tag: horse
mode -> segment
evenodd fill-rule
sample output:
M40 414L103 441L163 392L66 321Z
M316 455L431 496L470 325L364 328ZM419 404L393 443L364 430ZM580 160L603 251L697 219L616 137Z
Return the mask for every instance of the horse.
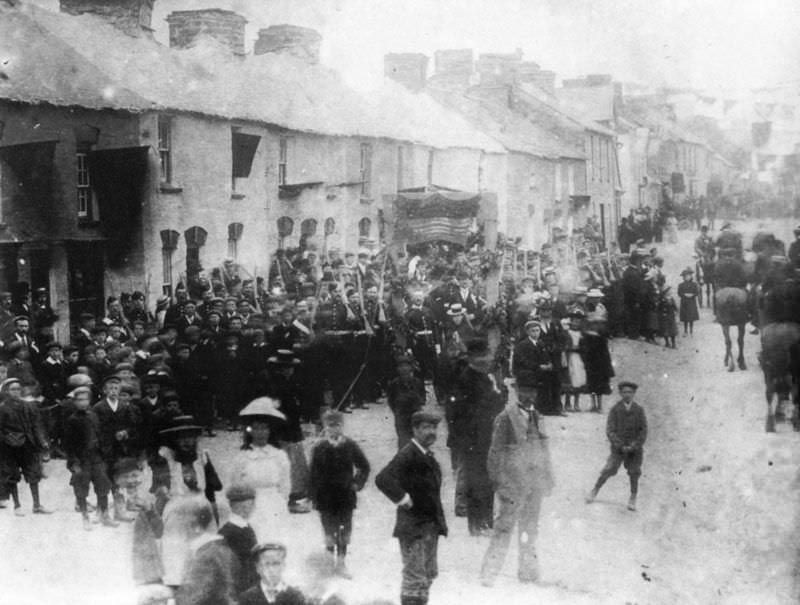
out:
M800 353L800 324L792 322L768 323L761 331L761 342L762 348L759 358L764 375L767 406L766 432L776 432L776 418L782 415L782 404L792 396L794 407L792 417L793 429L800 432L800 407L797 394L797 388L792 388L792 382L797 383L798 364ZM777 402L773 407L773 401L777 394Z
M723 287L715 292L714 299L714 306L717 320L721 325L725 341L725 356L724 363L730 373L735 370L732 352L732 343L730 333L730 327L735 325L738 330L738 338L737 338L739 353L737 360L740 370L746 370L746 366L743 353L744 343L745 325L749 319L748 298L747 292L744 288L732 287Z

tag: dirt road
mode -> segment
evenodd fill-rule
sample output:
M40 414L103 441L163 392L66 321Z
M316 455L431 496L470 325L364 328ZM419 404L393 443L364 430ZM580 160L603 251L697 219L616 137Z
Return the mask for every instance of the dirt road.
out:
M448 517L452 534L439 547L440 576L433 587L431 604L516 603L763 604L797 602L794 574L798 549L800 438L784 423L775 435L764 433L763 382L757 360L758 336L746 337L747 371L728 372L723 368L723 336L707 310L703 310L693 338L678 337L678 350L623 340L612 342L612 354L618 379L631 379L642 385L636 399L645 406L650 425L637 513L626 511L628 483L624 471L609 481L594 504L586 505L583 499L606 458L605 415L584 413L546 420L558 485L543 507L538 540L543 582L537 585L518 585L513 549L495 588L482 588L476 579L488 538L469 538L465 519ZM43 500L58 511L49 517L14 518L10 509L0 511L0 603L119 604L134 602L130 570L130 527L83 532L72 498L63 461L48 464L49 478L43 483ZM345 590L363 595L380 594L397 600L400 564L397 543L390 537L394 511L371 481L359 499L350 562L356 580ZM384 405L349 416L347 431L360 441L376 471L395 451L391 420ZM291 516L297 538L291 562L296 569L307 555L320 550L321 532L316 514ZM678 246L662 246L669 282L676 287L679 270L691 262L691 235L683 232ZM225 480L228 460L238 445L235 435L224 434L201 445L209 449ZM447 514L453 511L453 478L446 472L444 493ZM434 450L443 467L449 469L443 434ZM23 488L25 507L29 510L29 496Z

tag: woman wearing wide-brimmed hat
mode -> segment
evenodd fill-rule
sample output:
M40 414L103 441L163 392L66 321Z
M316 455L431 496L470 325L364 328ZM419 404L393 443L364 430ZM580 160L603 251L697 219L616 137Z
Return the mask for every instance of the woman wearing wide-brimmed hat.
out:
M230 485L248 484L256 491L255 506L250 522L259 541L276 540L286 535L289 519L287 504L290 488L290 463L288 455L278 447L279 434L285 425L286 417L280 410L278 401L269 397L259 397L248 404L240 413L240 420L245 426L242 450L234 459Z
M164 462L154 467L153 485L159 495L167 495L168 499L163 511L164 531L162 542L162 550L164 570L164 584L177 587L181 583L186 560L189 554L187 527L183 512L184 501L202 496L214 505L216 492L223 488L207 452L198 453L197 440L204 428L197 424L191 415L176 416L169 426L158 432L163 444L157 453Z

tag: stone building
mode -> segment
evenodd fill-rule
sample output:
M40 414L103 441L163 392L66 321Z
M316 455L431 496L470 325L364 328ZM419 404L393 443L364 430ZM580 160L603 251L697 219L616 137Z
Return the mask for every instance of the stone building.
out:
M0 258L5 285L21 280L50 289L52 303L59 314L58 337L65 341L70 323L82 311L102 312L106 296L142 289L151 303L197 270L211 271L233 257L245 273L264 275L276 247L297 245L302 235L317 245L351 250L380 244L385 197L402 188L433 184L476 191L492 184L478 178L483 166L501 163L505 148L434 102L425 104L404 89L387 94L390 103L371 100L345 86L338 75L319 65L319 35L311 30L280 25L261 30L252 55L243 47L245 19L229 10L180 11L169 16L171 48L154 40L150 20L152 0L63 0L60 14L28 5L0 4L0 46L9 58L0 81L0 161L3 223L0 229Z

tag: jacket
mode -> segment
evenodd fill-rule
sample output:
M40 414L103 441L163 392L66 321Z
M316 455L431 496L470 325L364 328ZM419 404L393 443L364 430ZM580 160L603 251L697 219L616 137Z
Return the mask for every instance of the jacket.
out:
M439 535L447 536L447 526L443 511L440 494L442 475L440 466L432 455L425 455L412 440L398 452L385 468L378 473L375 480L376 486L393 502L398 505L407 493L413 502L411 508L398 507L393 537L410 540L420 538L432 530Z
M540 432L535 419L529 421L516 402L510 402L500 414L495 418L487 461L487 470L496 492L500 496L513 498L533 492L538 492L548 496L553 486L553 479L549 449L546 437Z
M361 490L366 482L370 471L370 466L363 452L356 442L343 436L341 443L335 445L327 439L320 440L312 450L310 469L310 497L316 508L321 511L346 511L356 508L356 492Z
M239 605L304 605L308 602L300 591L292 587L289 587L277 593L275 600L271 602L267 600L261 588L260 584L257 584L240 595Z
M606 434L613 448L619 449L626 445L641 450L647 436L647 423L643 408L637 402L632 402L630 411L626 410L624 403L620 400L611 408L607 420Z
M518 344L515 349L512 367L512 374L516 379L518 386L529 387L541 386L544 381L544 374L548 370L543 370L541 366L552 363L551 356L544 342L540 339L534 344L532 340L526 337L523 341Z

